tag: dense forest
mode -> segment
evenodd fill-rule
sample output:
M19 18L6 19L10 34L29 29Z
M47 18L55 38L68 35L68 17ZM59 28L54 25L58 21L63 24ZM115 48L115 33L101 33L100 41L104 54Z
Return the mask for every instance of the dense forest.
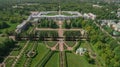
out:
M48 3L58 3L60 1L56 0L0 0L0 8L10 7L12 5L23 3L39 3L43 4ZM104 3L113 3L114 2L119 4L120 2L119 0L73 0L75 1L71 0L60 0L61 3L71 3L76 2L74 3L86 2L99 3L97 2Z

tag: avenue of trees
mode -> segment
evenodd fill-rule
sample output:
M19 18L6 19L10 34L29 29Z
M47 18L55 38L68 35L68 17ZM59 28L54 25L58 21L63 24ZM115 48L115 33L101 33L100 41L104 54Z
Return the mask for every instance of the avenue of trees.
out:
M70 20L66 21L66 19L63 24L64 25L64 28L70 29L69 28L82 28L82 26L81 26L80 22L82 21L82 19L78 21L77 21L77 19L70 19ZM78 18L79 19L79 18Z
M58 28L58 26L55 21L46 19L41 19L39 22L38 28Z
M31 34L26 33L16 34L16 38L15 39L19 41L28 40L38 40L35 38L39 38L37 39L44 41L45 38L49 38L54 39L57 37L58 37L58 32L56 31L36 31L35 33L31 33Z
M40 37L58 37L58 32L56 31L39 31L38 34Z
M66 37L80 37L81 36L81 32L79 31L65 31L63 35Z

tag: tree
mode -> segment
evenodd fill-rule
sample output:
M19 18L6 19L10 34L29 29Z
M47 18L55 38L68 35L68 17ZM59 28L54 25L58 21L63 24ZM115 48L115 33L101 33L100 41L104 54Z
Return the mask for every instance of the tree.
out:
M5 22L0 22L0 29L8 28L10 26Z

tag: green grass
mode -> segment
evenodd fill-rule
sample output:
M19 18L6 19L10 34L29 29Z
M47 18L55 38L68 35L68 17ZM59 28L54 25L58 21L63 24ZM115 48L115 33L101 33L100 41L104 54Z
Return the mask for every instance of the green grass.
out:
M7 37L0 37L0 43L2 43L2 41L5 41Z
M68 67L98 67L95 65L89 64L85 58L86 57L78 55L71 53L67 53L67 61Z
M98 53L94 48L93 50L93 46L92 48L90 43L86 41L82 41L80 47L85 48L89 51L92 53L90 54L94 54ZM102 63L99 61L100 57L98 56L96 56L96 60L95 58L97 64L98 64ZM104 62L103 60L102 62Z
M24 64L27 58L26 57L24 53L21 57L20 59L19 57L19 60L15 66L16 67L24 67Z
M54 53L50 59L45 66L46 67L59 67L59 53L57 52L58 53Z
M76 42L74 41L68 41L64 42L69 46L72 47L74 46Z
M105 65L105 60L102 60L103 58L99 56L98 52L99 54L99 50L98 50L93 46L92 46L91 42L90 44L92 49L92 51L93 49L97 56L96 57L96 58L98 61L100 65L104 67Z
M28 45L28 47L27 47L22 55L17 63L15 67L19 67L24 66L24 64L27 58L26 59L25 52L30 50L32 47L33 43L31 41Z
M6 63L6 67L11 67L12 63L14 62L14 58L9 58L5 61L8 61L4 63Z
M10 56L17 56L18 55L20 51L12 51L10 54Z
M47 41L45 42L48 46L52 47L56 45L57 43L57 41Z
M46 16L54 16L58 14L48 13L50 14L46 14Z
M61 14L67 16L74 16L71 14L66 12L62 12Z
M90 44L85 41L82 41L80 45L80 47L88 49L92 49L90 48L92 47L88 46Z
M25 44L25 42L22 42L18 43L19 45L18 49L20 48L20 50L19 50L15 50L11 51L10 56L17 56L24 46Z
M60 14L57 12L53 12L55 13L51 13L45 14L48 16L54 16ZM70 16L74 16L72 14L65 12L61 12L61 15Z
M47 49L44 43L38 43L37 49L37 53L38 53L32 60L32 62L30 66L33 67L34 67L38 64L36 63L39 63L46 54L47 52L48 54L49 49Z
M102 58L98 55L97 54L98 52L99 54L99 51L95 49L95 47L90 43L86 41L82 41L84 42L81 42L80 48L81 47L85 48L91 52L91 54L96 54L96 58L95 61L96 59L96 63L100 65L105 63L104 59L103 61Z
M38 43L37 49L36 49L38 54L33 58L32 59L31 65L29 66L34 67L35 67L35 66L38 62L42 60L42 59L48 51L50 49L47 49L45 45L43 44L45 43ZM30 50L31 48L32 50L33 44L35 42L30 42L22 55L15 66L16 67L24 67L24 64L27 58L25 54L25 52ZM14 54L18 55L16 53L18 53L13 51L13 55L16 55ZM21 46L22 46L22 45L21 44Z
M1 32L4 33L7 31L14 31L19 23L12 23L8 22L8 23L10 26L10 27L3 29L1 29Z

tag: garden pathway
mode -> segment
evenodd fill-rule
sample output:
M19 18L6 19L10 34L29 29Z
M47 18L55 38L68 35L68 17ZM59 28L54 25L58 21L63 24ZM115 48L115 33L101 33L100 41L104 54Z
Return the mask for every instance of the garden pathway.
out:
M27 41L25 45L19 54L16 58L11 67L15 67L15 66L19 59L22 55L24 52L30 41ZM35 28L31 29L29 33L31 33L35 30L33 29Z

